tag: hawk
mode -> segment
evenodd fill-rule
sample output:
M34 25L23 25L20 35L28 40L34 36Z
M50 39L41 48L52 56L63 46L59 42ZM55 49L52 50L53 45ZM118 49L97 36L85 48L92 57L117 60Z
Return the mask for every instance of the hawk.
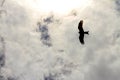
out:
M89 31L84 31L83 26L83 20L80 20L78 27L80 36L79 35L79 39L82 45L83 43L84 45L84 34L88 34L89 36Z

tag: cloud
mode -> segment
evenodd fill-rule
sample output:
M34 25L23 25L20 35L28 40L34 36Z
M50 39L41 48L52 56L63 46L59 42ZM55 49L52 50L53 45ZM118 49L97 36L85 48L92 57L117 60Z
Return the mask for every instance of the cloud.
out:
M116 9L118 12L119 14L120 10L120 1L119 0L115 0L116 8Z
M120 77L117 75L120 73L118 68L118 71L116 71L113 67L109 66L112 64L108 64L110 63L105 60L101 58L101 59L98 63L91 66L90 65L90 70L85 76L85 80L115 80L113 79L118 80L120 79Z
M41 38L40 38L43 44L47 45L48 46L52 46L51 40L49 39L51 39L48 31L48 26L46 25L41 25L41 23L38 23L39 29L39 30L41 33ZM48 22L49 24L49 20L45 20L44 22Z
M4 66L5 64L5 43L4 38L0 36L0 68Z
M53 16L50 16L46 18L45 17L44 22L46 22L48 24L53 22Z
M120 46L119 48L120 39L119 35L120 27L119 29L120 23L119 24L120 18L118 14L119 8L119 1L93 0L93 4L83 9L79 8L73 10L67 15L60 15L53 13L42 13L24 5L20 5L25 1L10 0L12 1L7 1L3 8L7 13L6 15L2 15L0 19L0 33L4 38L6 43L5 60L6 61L5 66L1 68L2 73L6 79L24 80L44 80L44 77L53 79L68 80L120 80L119 74L119 70L120 64L119 60ZM78 30L78 24L81 19L85 20L84 21L84 30L89 30L91 35L85 37L85 45L81 45L78 38L79 37ZM41 23L38 26L37 23Z

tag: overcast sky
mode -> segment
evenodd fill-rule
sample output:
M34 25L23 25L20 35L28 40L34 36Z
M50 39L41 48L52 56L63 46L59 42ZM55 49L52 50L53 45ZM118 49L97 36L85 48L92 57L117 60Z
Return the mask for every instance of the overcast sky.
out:
M0 67L0 75L3 76L1 79L6 80L44 80L44 77L48 77L54 80L120 80L120 75L119 77L120 71L120 0L75 0L67 1L60 0L62 1L57 1L51 0L52 1L42 0L5 0L4 4L0 8L0 36L1 40L0 44L0 56L5 54L5 65ZM89 30L89 35L85 35L85 45L81 45L79 41L78 24L80 20L84 21L83 27L85 31ZM0 0L0 4L2 4L2 0ZM0 65L4 62L0 61ZM4 38L4 43L2 40Z

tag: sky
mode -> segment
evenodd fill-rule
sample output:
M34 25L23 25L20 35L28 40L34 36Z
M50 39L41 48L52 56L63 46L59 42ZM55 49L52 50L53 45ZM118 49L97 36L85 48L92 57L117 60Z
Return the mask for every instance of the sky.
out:
M0 0L0 5L1 3L0 10L0 80L120 80L120 75L119 77L120 71L120 31L120 0L70 0L72 1L64 0L18 0L5 0L3 3L3 0ZM89 31L89 35L85 35L85 45L81 45L79 41L78 24L80 20L84 21L83 27L85 31Z

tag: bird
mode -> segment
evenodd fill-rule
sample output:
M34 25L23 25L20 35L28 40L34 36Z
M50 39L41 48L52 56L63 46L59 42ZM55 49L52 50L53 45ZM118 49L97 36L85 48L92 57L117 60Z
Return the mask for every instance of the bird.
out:
M79 40L82 45L84 44L84 34L88 34L89 36L89 31L84 31L83 26L83 20L80 20L79 25L78 23L78 28L80 36L79 35Z

